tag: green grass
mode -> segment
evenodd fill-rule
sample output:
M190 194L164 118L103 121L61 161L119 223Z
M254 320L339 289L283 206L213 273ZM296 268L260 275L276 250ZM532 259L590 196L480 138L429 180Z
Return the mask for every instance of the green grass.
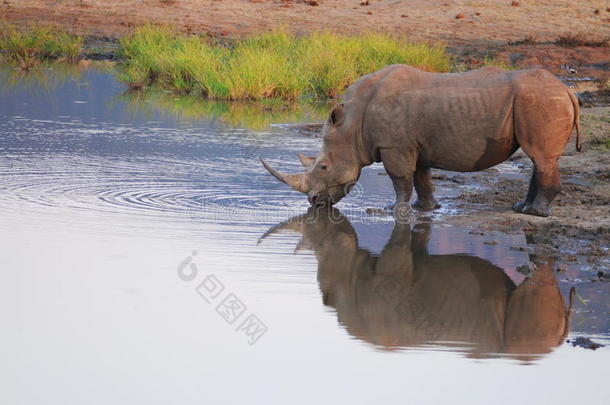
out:
M38 67L43 63L50 60L62 59L73 64L79 60L83 44L84 38L79 36L73 35L65 31L42 27L32 27L22 30L18 30L14 27L10 25L2 25L0 28L0 51L3 59L10 64L16 65L26 70Z
M505 62L489 56L482 61L481 67L495 67L500 68L506 70L518 70L518 67L513 66Z
M517 66L513 66L509 64L490 55L486 55L482 60L478 60L470 61L466 62L457 60L453 63L450 70L455 73L467 72L468 71L485 67L495 67L506 70L517 70L520 68Z
M139 28L131 35L125 37L121 40L122 54L124 61L120 78L132 88L140 88L154 84L180 93L199 94L212 99L233 100L257 100L271 98L293 100L305 97L319 99L335 97L359 77L393 63L404 63L429 71L448 71L450 59L443 46L411 43L383 34L370 33L352 37L328 32L314 33L298 37L284 30L276 31L238 40L228 45L215 42L206 37L179 35L170 28L148 25Z

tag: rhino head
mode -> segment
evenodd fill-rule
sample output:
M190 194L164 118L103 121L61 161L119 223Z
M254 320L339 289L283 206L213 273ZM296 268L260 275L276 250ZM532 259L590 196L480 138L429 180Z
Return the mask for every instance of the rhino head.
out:
M296 174L285 174L274 169L261 158L263 166L274 176L297 191L306 194L312 206L329 206L338 202L352 189L359 177L362 166L359 162L355 140L356 132L350 129L346 122L346 114L343 105L337 105L332 111L322 130L323 144L320 154L316 157L307 157L302 154L297 155L307 171Z

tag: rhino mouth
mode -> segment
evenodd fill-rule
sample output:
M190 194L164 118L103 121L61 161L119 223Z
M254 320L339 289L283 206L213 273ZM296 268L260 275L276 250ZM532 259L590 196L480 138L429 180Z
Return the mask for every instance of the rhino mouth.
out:
M355 184L355 182L351 182L344 184L335 186L329 189L318 192L314 192L308 193L308 199L311 206L316 207L332 206L337 203L351 191Z
M313 193L315 194L308 195L308 200L312 207L320 207L331 206L335 204L338 200L337 201L333 198L328 195L321 194L317 193Z

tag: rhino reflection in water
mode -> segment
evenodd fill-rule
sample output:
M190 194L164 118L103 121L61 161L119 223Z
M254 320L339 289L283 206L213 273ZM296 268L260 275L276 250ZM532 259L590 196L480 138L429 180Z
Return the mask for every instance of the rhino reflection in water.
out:
M357 234L347 219L334 209L316 211L312 208L307 214L294 218L271 229L263 237L282 229L288 229L301 233L303 238L298 246L313 249L318 262L318 280L325 304L336 309L338 320L350 334L362 340L387 349L435 344L473 346L468 351L472 357L484 357L500 354L531 355L548 353L562 342L568 331L569 314L552 271L552 260L536 260L536 269L518 288L501 269L483 258L461 254L429 255L427 249L430 230L429 225L416 225L412 230L409 224L396 224L390 238L380 255L375 255L359 247Z

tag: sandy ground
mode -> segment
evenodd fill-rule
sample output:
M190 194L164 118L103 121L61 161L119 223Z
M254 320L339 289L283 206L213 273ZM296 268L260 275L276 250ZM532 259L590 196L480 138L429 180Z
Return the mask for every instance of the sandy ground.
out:
M553 43L558 37L568 35L589 41L610 40L610 3L606 0L591 0L584 2L565 0L370 0L364 5L364 0L2 0L0 7L0 22L7 22L22 27L32 24L56 25L96 39L105 38L115 39L132 31L136 26L150 22L170 25L185 32L232 38L273 29L281 26L298 33L329 29L344 33L353 33L367 31L381 31L418 41L433 41L447 44L451 53L468 68L475 68L483 61L491 58L510 66L522 68L543 67L558 75L565 75L565 65L576 67L582 74L600 79L607 86L610 68L610 47L563 47ZM588 90L591 83L578 83L578 91ZM95 40L92 49L100 46Z
M516 2L509 0L369 0L365 6L361 0L3 0L0 18L17 23L50 23L63 25L85 34L105 35L113 37L128 32L135 26L146 22L167 23L186 31L207 32L216 35L240 35L283 26L295 31L306 31L328 29L344 32L359 32L367 30L378 30L399 34L420 40L440 40L451 44L468 43L501 43L518 40L531 36L540 41L550 41L565 33L580 34L588 38L600 38L610 35L610 6L607 0L574 1L570 0L520 0Z

